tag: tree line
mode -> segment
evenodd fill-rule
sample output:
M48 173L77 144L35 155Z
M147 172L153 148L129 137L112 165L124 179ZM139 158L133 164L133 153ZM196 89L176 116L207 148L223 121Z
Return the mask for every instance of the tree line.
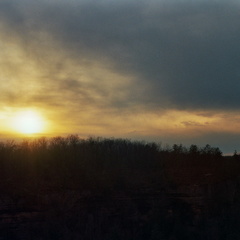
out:
M201 148L196 145L192 145L188 148L180 144L175 144L171 147L162 147L162 145L153 142L133 141L126 139L102 138L99 137L83 139L76 135L70 135L66 137L41 138L33 140L24 140L21 142L10 141L0 142L0 175L2 188L6 185L12 184L14 189L17 185L32 186L40 184L45 185L52 185L62 187L95 188L107 188L105 189L118 188L135 187L136 185L143 186L154 182L159 185L163 180L164 173L166 166L170 167L178 164L183 161L186 164L193 164L197 162L208 162L219 161L223 158L222 153L219 149L208 145Z

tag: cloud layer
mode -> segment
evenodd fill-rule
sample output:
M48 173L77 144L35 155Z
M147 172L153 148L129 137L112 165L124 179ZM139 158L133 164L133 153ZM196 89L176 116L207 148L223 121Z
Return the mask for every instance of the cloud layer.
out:
M208 1L202 0L194 1L134 1L103 0L99 1L69 0L34 1L28 0L2 0L0 4L0 26L1 38L0 43L2 51L0 60L2 71L0 78L1 84L0 89L2 93L0 97L2 106L27 106L32 105L42 108L54 109L55 113L53 120L57 116L63 118L70 115L76 116L69 120L72 125L84 124L94 126L114 126L113 118L117 126L122 124L126 115L155 115L155 119L161 119L165 112L174 111L196 112L194 115L212 113L205 122L199 121L190 117L179 121L184 128L201 127L206 127L209 131L211 124L205 124L213 120L216 113L228 111L237 113L240 106L240 72L239 68L240 56L240 25L239 21L240 5L237 1ZM125 132L136 131L129 126ZM98 119L98 123L94 123L93 117Z

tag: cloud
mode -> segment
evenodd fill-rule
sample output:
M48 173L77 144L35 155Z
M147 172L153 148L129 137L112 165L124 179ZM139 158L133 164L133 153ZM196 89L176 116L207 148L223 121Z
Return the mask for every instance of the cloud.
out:
M52 112L52 120L61 119L64 126L68 125L87 132L90 128L97 133L104 132L120 134L120 130L126 134L137 133L141 136L162 134L171 136L196 131L196 135L219 131L215 123L219 124L225 132L234 132L233 126L238 126L240 99L240 72L239 68L240 56L239 40L240 36L239 12L240 6L238 1L211 1L199 0L195 1L155 0L144 1L130 0L121 1L113 0L44 0L40 1L24 0L1 0L0 5L0 46L2 50L0 58L1 69L0 78L1 106L23 107L32 106ZM232 126L228 126L228 122L232 122Z
M148 4L133 2L115 3L109 5L103 1L99 3L93 2L78 2L74 5L68 5L64 8L56 8L56 4L51 5L48 9L43 8L42 18L35 19L39 26L52 35L54 40L59 42L70 53L72 58L79 60L83 56L107 63L119 74L133 74L138 80L135 89L142 85L146 89L138 102L149 103L154 107L164 106L181 109L195 108L226 109L237 109L239 105L239 96L238 91L240 74L239 70L239 28L238 19L239 5L231 1L227 4L223 2L216 3L201 1L191 5L189 1L169 4L162 2L158 4L153 1ZM127 97L125 101L131 101Z
M135 78L135 83L128 86L132 91L126 91L123 99L110 101L113 107L119 107L127 105L132 101L141 105L145 105L149 108L206 109L239 109L240 95L238 94L240 73L239 68L240 53L239 40L240 34L238 21L239 15L239 4L234 1L224 2L192 1L151 1L147 3L142 1L124 1L120 3L116 1L20 1L1 1L1 21L6 34L18 41L24 48L27 55L37 62L40 71L49 73L49 78L56 77L47 81L58 82L59 87L71 91L79 91L85 87L73 87L72 83L80 84L83 72L75 69L65 62L69 62L84 69L93 68L97 62L101 62L106 73L113 72L117 75ZM104 82L104 76L91 76L92 82L90 88L96 93L112 100L110 92L118 90L110 88L108 83ZM72 75L59 78L60 72L64 72ZM118 86L118 80L111 79L111 84ZM86 91L82 96L87 97ZM71 67L73 72L68 72Z
M185 121L181 122L184 126L189 127L200 127L210 124L207 122L202 123L204 124L194 121Z

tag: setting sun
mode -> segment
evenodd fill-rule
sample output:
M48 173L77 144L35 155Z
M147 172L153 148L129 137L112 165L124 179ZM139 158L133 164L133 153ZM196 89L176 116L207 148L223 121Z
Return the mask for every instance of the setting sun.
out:
M14 118L13 122L13 126L15 130L23 134L28 134L41 133L44 129L44 121L40 114L34 111L30 110L26 111L18 112Z

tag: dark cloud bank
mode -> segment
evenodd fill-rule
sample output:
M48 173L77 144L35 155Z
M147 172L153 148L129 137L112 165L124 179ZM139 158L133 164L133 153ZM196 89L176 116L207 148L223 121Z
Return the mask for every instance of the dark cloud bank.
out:
M70 57L80 59L86 55L94 59L104 59L112 63L115 71L123 74L130 73L137 76L139 86L145 87L142 97L138 100L154 107L159 107L167 104L167 107L182 109L238 109L240 102L240 72L239 68L240 58L240 49L239 45L240 35L239 13L240 8L239 3L232 1L140 1L28 1L0 1L1 22L11 31L15 31L22 42L34 41L34 33L38 31L46 32L52 36L52 40L58 43L68 52Z

